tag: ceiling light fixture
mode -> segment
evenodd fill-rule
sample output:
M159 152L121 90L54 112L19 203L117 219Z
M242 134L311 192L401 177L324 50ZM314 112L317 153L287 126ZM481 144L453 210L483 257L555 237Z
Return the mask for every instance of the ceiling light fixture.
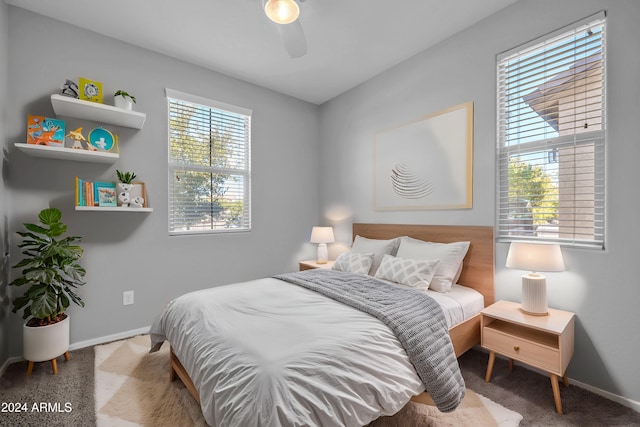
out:
M288 24L293 22L298 18L300 10L298 4L293 0L268 0L264 7L267 17L278 24Z

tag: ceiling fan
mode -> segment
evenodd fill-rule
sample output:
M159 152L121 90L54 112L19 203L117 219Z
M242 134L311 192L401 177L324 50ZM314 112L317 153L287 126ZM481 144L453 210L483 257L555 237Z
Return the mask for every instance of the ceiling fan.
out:
M299 6L295 0L262 0L263 9L268 17L276 24L285 48L291 58L298 58L304 56L307 52L307 47L306 40L302 26L298 18L300 10ZM302 2L305 0L296 0Z

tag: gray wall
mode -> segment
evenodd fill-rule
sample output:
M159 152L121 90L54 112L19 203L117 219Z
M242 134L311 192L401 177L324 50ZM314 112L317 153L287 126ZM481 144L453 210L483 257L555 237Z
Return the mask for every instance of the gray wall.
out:
M8 34L8 7L5 2L0 2L0 138L3 155L0 164L0 368L9 356L8 341L8 323L7 318L10 305L7 283L8 282L7 261L4 255L8 250L7 238L7 226L8 216L5 171L7 135L6 131L7 87L7 76L8 72L7 65Z
M15 232L26 222L37 221L37 212L49 206L60 208L71 234L83 236L87 285L79 291L86 303L86 309L71 308L71 342L75 343L149 326L154 317L169 300L188 291L295 270L298 258L312 258L315 249L308 241L311 229L319 217L318 185L319 107L265 89L31 13L19 8L9 7L9 46L8 61L8 98L12 100L7 111L9 208L10 245L13 265L19 257ZM252 200L253 228L250 233L168 237L167 110L163 90L167 87L252 109ZM138 97L135 109L148 114L142 131L119 128L120 158L113 166L33 158L16 150L11 144L25 140L27 114L53 115L49 94L57 93L66 78L76 79L80 76L102 81L105 95L122 88ZM135 171L146 184L152 213L76 212L74 208L74 178L115 181L115 169ZM9 352L12 357L21 354L21 317L12 314ZM122 292L135 290L135 305L122 306ZM84 121L86 132L99 124ZM80 120L68 119L72 127L81 125ZM105 103L112 103L112 97L105 96Z
M637 215L640 204L633 188L640 180L640 145L638 141L637 121L640 116L640 59L637 46L640 35L640 3L636 0L597 1L593 0L523 0L323 105L321 111L321 201L323 218L336 225L337 240L349 243L351 222L376 222L473 225L494 225L496 118L496 55L502 52L602 10L607 10L608 146L607 157L607 246L605 251L563 249L567 271L547 274L550 307L574 311L577 315L575 355L568 371L570 378L636 401L640 401L640 375L635 358L640 347L640 334L636 331L640 322L637 250L630 250L640 239ZM394 212L375 212L372 201L372 179L373 137L375 132L468 101L474 102L474 147L473 208L466 210ZM496 244L496 299L520 300L520 271L504 268L508 244Z

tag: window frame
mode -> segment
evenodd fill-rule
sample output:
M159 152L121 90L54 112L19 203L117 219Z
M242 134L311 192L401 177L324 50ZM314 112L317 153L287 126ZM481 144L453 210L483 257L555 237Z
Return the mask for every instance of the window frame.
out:
M168 184L168 228L169 236L188 235L203 235L250 232L252 228L251 177L251 134L252 110L245 108L209 99L204 97L166 88L165 90L167 106L167 150ZM218 112L222 114L229 113L243 117L246 121L246 139L244 147L244 168L218 167L213 165L205 166L194 163L184 163L172 162L171 155L171 129L172 99L181 102L202 107L214 112ZM177 170L192 172L199 172L227 174L242 176L243 184L243 226L236 228L227 227L223 228L199 228L183 230L171 229L176 226L172 219L173 211L173 182ZM211 205L213 210L213 201Z
M606 233L606 161L607 139L606 42L606 15L603 11L497 55L496 60L496 137L496 241L501 242L519 241L552 242L566 246L604 249ZM508 76L502 73L505 60L510 59L524 60L528 53L547 44L553 46L553 40L579 31L594 23L603 28L600 44L601 78L600 82L601 100L599 104L600 129L585 131L575 131L571 134L547 137L546 133L537 139L510 145L509 133L514 129L507 129L508 113L518 108L509 109L511 101L503 91L509 92ZM593 239L582 238L579 232L574 232L571 238L562 236L560 225L556 236L543 235L539 236L535 228L532 236L523 232L519 235L510 235L509 211L513 204L509 182L509 170L510 158L522 153L523 157L555 151L554 159L557 160L557 150L567 147L587 147L593 144L593 163L594 169L591 176L593 180ZM557 130L550 122L558 123L558 111L544 111L546 118L541 118ZM525 120L518 118L518 131L526 133ZM579 214L572 213L571 224L580 221ZM570 171L572 166L564 167L558 166L558 173ZM578 202L579 196L574 195L570 203ZM559 214L563 205L558 205L555 212ZM574 174L582 170L575 167ZM539 69L547 70L546 64ZM522 79L524 73L516 75ZM575 47L571 52L577 52Z

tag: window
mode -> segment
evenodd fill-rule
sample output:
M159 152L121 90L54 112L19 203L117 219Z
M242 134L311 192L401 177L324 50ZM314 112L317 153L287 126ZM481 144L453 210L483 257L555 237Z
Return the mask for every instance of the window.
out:
M250 187L251 182L250 165L250 144L251 110L220 103L200 97L166 89L168 101L169 131L169 234L187 234L250 231L251 225Z
M602 13L500 55L497 59L498 100L497 183L497 235L499 240L506 241L522 239L552 241L567 245L604 247L605 185L605 17Z

